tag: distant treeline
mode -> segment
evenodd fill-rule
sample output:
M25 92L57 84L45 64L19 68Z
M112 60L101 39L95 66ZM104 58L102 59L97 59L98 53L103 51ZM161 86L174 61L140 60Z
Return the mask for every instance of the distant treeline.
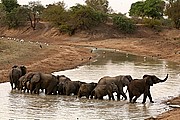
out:
M108 6L109 4L108 0L85 0L86 5L77 4L67 9L64 2L59 2L43 6L40 1L33 1L26 5L19 5L17 0L1 0L0 7L0 26L6 26L9 28L17 28L23 26L30 25L35 30L37 26L39 21L44 21L49 22L60 30L60 32L67 33L72 36L77 30L87 30L104 23L111 23L121 31L127 33L133 33L135 30L135 24L144 24L150 27L154 28L157 26L163 26L174 27L178 29L180 28L180 0L153 0L139 1L132 4L128 14L114 13L112 8ZM163 17L166 16L166 19Z

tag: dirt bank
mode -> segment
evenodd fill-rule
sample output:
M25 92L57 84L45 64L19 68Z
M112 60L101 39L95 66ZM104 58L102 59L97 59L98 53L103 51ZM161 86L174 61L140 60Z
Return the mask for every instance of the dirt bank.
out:
M1 65L0 68L0 81L4 82L8 81L8 72L13 64L22 64L27 66L28 71L41 71L46 73L50 73L56 71L68 69L75 67L89 61L89 58L94 56L90 50L80 47L81 46L90 46L116 49L118 51L124 51L135 54L140 55L152 57L159 59L166 59L175 62L180 63L180 30L170 29L164 29L160 32L155 31L143 26L139 26L137 32L132 35L125 35L120 33L110 26L103 26L104 29L96 28L92 31L85 31L72 36L63 35L54 28L50 27L48 23L40 23L35 31L29 28L22 28L18 30L9 30L3 27L0 31L0 36L4 36L7 38L2 38L0 45L4 44L3 48L1 45L0 48L0 56L4 56L0 60ZM175 109L159 116L158 119L172 119L176 120L179 116L180 119L180 109ZM17 47L10 49L13 47L6 47L10 45ZM180 105L180 102L175 103ZM6 43L2 41L9 41ZM177 99L180 100L179 96Z

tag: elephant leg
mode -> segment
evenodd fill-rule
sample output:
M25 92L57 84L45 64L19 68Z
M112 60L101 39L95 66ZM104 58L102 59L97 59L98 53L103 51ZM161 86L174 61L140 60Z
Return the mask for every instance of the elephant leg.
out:
M137 94L133 100L133 103L136 103L136 101L140 96L142 94L138 94L138 96Z
M96 92L94 95L94 99L97 99L98 98Z
M145 103L146 102L147 94L148 93L144 93L143 102L141 103Z
M149 89L147 96L148 96L151 103L154 103L154 100L153 102L152 97Z
M98 97L98 99L103 100L103 96L99 96L101 97Z
M113 93L112 96L112 100L115 100L114 97Z
M48 92L45 94L50 95L53 93L53 88L50 86L48 86L47 91Z
M80 92L78 94L79 99L80 98L82 97L82 96Z
M13 82L10 82L12 90L13 90Z
M127 99L127 97L123 91L120 92L120 93L125 99L126 101Z
M129 102L132 102L132 98L135 96L130 92L129 93Z
M45 89L45 94L47 94L47 89Z
M120 98L120 93L117 93L117 99L119 102Z
M89 95L90 94L86 95L86 98L89 99Z

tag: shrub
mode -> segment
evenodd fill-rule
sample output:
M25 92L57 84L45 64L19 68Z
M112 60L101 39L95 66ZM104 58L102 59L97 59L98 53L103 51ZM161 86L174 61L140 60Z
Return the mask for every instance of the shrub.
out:
M118 29L126 33L133 33L135 30L135 26L132 21L128 18L124 16L117 15L113 17L113 25L117 26Z

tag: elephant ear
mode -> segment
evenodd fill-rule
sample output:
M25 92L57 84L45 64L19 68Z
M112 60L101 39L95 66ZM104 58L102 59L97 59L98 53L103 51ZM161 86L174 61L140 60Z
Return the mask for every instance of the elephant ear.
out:
M143 79L147 77L150 77L152 75L145 75L144 74Z
M21 72L22 70L22 75L25 75L27 71L27 68L24 66L20 66Z
M153 81L151 77L152 76L148 76L144 78L147 85L153 86Z
M126 86L129 85L130 81L129 82L129 77L125 76L122 76L121 81L123 85L124 88Z
M11 67L13 68L18 68L18 65L14 65L14 66Z
M133 80L131 76L129 75L124 76L129 80L130 83L132 80Z
M40 81L40 77L41 78L39 73L37 73L33 75L30 81L32 82L36 82L35 83Z

